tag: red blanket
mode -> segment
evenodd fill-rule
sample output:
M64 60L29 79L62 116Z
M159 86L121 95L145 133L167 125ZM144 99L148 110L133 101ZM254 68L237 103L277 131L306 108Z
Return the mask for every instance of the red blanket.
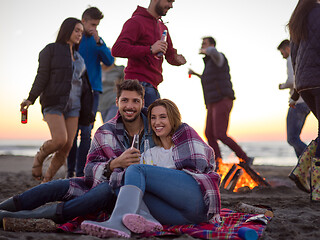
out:
M174 235L180 235L187 234L195 238L208 239L240 239L237 234L238 230L242 227L246 227L254 229L257 233L260 238L266 226L260 222L245 222L248 218L258 215L256 214L237 213L229 209L222 209L221 213L222 223L220 224L215 223L213 224L206 223L187 225L164 225L163 231L150 234L142 234L141 237L157 236ZM84 218L78 217L73 220L58 227L63 231L68 232L81 233L80 225ZM104 221L109 217L104 214L100 214L97 220L96 215L94 218L98 221ZM93 219L93 216L87 216L86 219ZM272 220L268 217L268 221Z

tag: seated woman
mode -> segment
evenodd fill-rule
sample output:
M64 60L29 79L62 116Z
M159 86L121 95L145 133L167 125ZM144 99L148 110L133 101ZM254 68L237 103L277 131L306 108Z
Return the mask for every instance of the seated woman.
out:
M130 238L132 232L139 233L156 231L162 228L160 224L195 224L211 220L220 221L220 195L219 191L220 177L214 170L214 154L212 148L208 146L192 128L186 124L181 122L181 115L176 105L168 99L158 99L148 108L148 119L153 131L153 139L157 146L144 152L141 156L141 161L150 164L135 164L128 167L125 171L125 179L118 179L123 175L115 172L111 175L110 184L114 187L119 187L120 182L125 183L120 189L114 210L109 220L104 222L84 221L81 225L82 230L91 235L102 237L125 237ZM147 211L149 209L152 215L147 216L141 214L141 208Z

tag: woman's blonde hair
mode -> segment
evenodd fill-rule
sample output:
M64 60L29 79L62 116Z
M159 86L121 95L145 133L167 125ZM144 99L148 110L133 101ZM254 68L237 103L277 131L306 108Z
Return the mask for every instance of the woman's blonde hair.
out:
M152 130L151 123L151 113L153 108L159 106L163 106L167 111L168 118L172 128L171 132L168 134L171 136L173 135L175 131L179 128L182 123L181 120L181 115L179 110L176 104L175 103L168 99L158 99L152 103L148 108L148 115L147 113L150 130L151 128ZM160 139L153 131L153 139L156 145L162 146L162 144Z

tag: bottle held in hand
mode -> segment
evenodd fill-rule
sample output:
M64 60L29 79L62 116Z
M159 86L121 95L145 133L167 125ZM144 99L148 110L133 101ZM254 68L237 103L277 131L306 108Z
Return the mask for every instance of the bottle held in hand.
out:
M139 134L135 134L133 138L132 144L131 148L135 148L139 150Z
M149 141L148 139L145 139L144 144L144 151L142 161L143 164L155 165L152 159L152 157Z
M21 123L26 124L27 122L27 109L23 109L22 111L21 109Z
M161 37L161 41L166 41L167 39L167 30L164 30L162 36ZM155 55L159 58L162 57L164 53L163 52L159 52Z

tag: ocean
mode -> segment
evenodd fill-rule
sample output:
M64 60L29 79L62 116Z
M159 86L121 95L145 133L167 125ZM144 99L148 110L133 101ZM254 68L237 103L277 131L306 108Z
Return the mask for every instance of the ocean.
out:
M297 161L293 148L289 146L287 142L283 141L268 141L264 142L239 142L239 144L243 149L250 157L254 157L254 165L264 165L287 166L292 166L296 165ZM0 140L0 155L15 155L34 156L43 142L43 140ZM236 162L237 158L231 150L226 146L222 144L219 144L221 149L223 160L226 163Z

